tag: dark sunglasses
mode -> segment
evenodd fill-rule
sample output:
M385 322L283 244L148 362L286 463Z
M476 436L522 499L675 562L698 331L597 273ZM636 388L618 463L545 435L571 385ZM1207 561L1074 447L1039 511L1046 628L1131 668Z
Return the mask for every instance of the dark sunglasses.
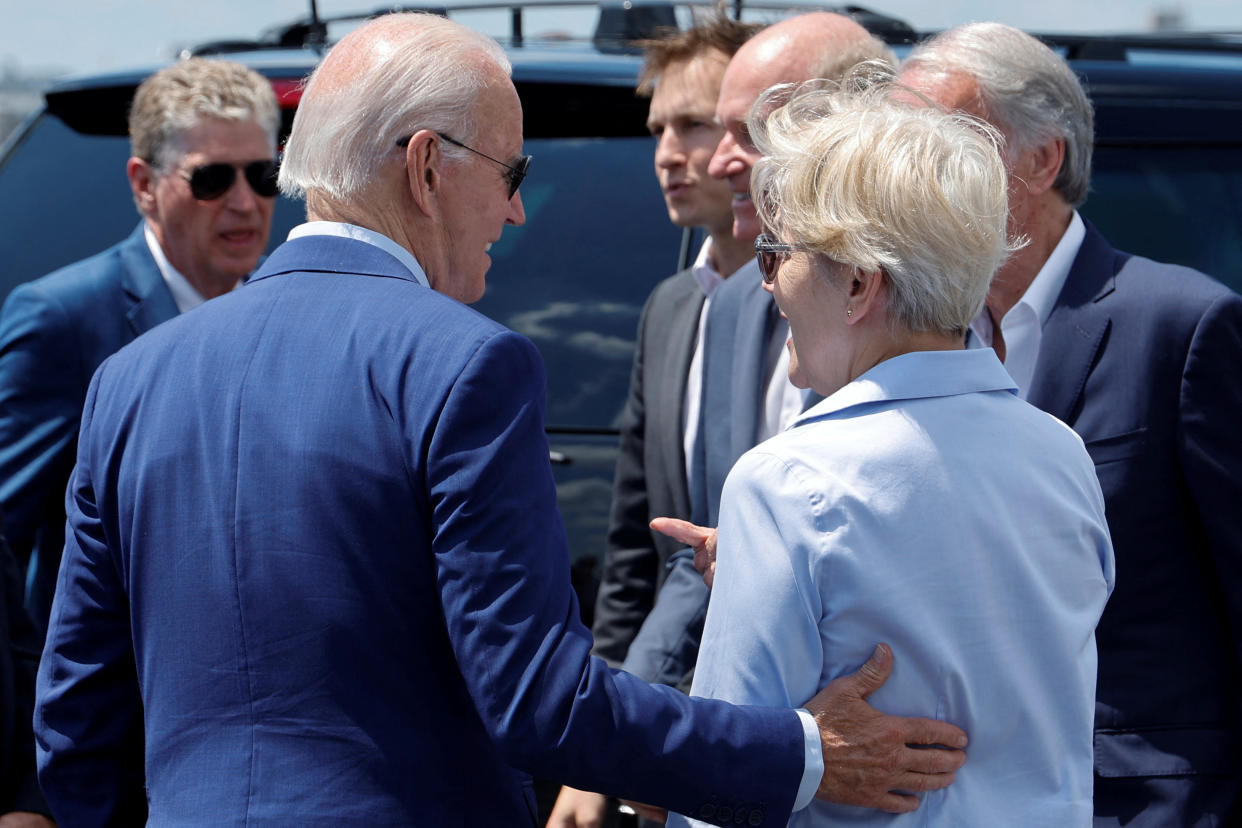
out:
M228 192L235 182L239 167L247 183L256 195L267 198L274 198L278 192L277 177L279 166L277 160L254 160L243 165L236 165L225 163L214 163L196 167L187 174L182 174L189 184L191 192L194 198L201 201L210 201L220 198Z
M443 140L495 163L502 167L507 171L505 175L509 185L508 198L512 199L517 192L528 172L532 158L528 155L520 156L515 164L511 165L485 154L446 135L437 132L436 135ZM396 142L397 146L404 148L407 147L413 136L409 135L400 139Z
M754 240L754 248L760 272L765 283L770 284L774 281L778 267L791 253L799 251L806 252L815 252L812 248L802 245L783 243L766 234L761 234Z

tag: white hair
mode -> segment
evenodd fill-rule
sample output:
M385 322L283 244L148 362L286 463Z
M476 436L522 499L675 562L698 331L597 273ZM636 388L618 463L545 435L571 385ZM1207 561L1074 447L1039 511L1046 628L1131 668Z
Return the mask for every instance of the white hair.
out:
M464 143L472 143L478 131L472 117L480 94L494 78L493 67L509 76L512 66L496 41L440 16L418 13L387 14L352 32L335 46L308 79L285 150L279 180L281 191L294 198L315 190L335 200L348 200L365 191L375 173L397 148L397 141L423 128L444 133ZM440 147L445 156L460 157L464 152L445 142Z
M1000 154L1003 139L997 130L975 117L893 98L894 84L873 82L864 89L848 80L843 88L820 80L806 83L764 120L751 118L751 133L764 156L756 166L751 186L762 220L784 241L802 245L831 260L868 273L883 271L890 282L889 323L914 331L962 333L982 307L992 276L1012 249L1006 237L1007 175ZM772 94L789 95L778 88Z
M1079 206L1088 196L1094 131L1092 106L1076 74L1060 56L1034 37L1012 27L997 23L971 23L942 32L915 49L903 64L902 71L915 70L938 79L961 73L975 80L986 117L1008 134L1012 149L1031 149L1053 139L1064 139L1065 159L1053 187L1072 206Z

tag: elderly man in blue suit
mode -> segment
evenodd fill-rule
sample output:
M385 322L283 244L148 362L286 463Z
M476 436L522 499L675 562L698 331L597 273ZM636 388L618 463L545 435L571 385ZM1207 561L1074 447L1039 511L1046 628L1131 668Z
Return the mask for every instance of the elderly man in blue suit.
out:
M1242 415L1242 384L1236 378L1242 359L1242 298L1203 274L1117 251L1074 209L1087 198L1093 137L1092 108L1076 76L1060 57L1034 38L1001 24L973 24L947 31L916 50L903 66L901 81L940 104L983 117L1003 131L1008 142L1011 228L1030 242L997 272L985 307L969 334L976 345L995 348L1027 400L1069 424L1080 434L1096 464L1116 556L1117 586L1096 631L1099 658L1095 728L1095 825L1100 827L1237 825L1242 816L1242 524L1236 513L1242 500L1242 447L1237 428Z
M127 239L94 256L14 289L0 313L0 508L4 513L4 529L22 565L31 568L26 600L41 628L45 626L64 538L64 493L74 457L80 414L91 374L106 357L159 323L230 290L254 269L267 244L275 194L275 155L279 115L271 84L252 70L231 62L192 58L151 75L138 89L130 113L131 155L125 168L142 221Z
M68 499L69 531L37 687L35 722L40 782L54 814L64 824L533 826L535 802L527 773L688 811L717 824L778 825L817 795L900 812L918 807L914 792L946 786L965 758L961 751L910 748L907 743L961 746L966 735L946 723L883 717L863 701L893 663L885 646L860 672L830 685L801 710L732 707L648 685L595 659L569 583L568 554L544 437L544 372L533 344L463 305L483 295L489 248L506 226L523 224L522 112L504 53L494 42L438 16L384 15L336 44L308 82L287 147L281 180L286 192L306 195L308 218L241 289L164 324L103 362L91 381Z

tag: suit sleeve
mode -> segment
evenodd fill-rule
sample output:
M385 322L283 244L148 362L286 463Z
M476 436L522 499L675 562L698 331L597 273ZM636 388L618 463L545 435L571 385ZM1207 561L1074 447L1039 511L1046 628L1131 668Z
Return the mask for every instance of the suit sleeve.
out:
M63 825L137 825L145 823L147 810L144 786L142 707L134 661L127 595L118 563L111 557L97 506L91 462L91 422L99 377L106 369L106 363L89 386L77 459L66 496L68 522L65 547L43 657L38 671L35 732L40 784L57 821Z
M646 418L643 383L646 329L654 298L649 298L641 314L627 398L620 422L620 439L603 572L595 608L593 652L614 667L620 666L645 619L653 607L659 575L660 560L648 526L650 518L644 459Z
M64 494L63 484L71 468L85 383L77 349L78 335L65 309L37 286L27 285L15 289L0 312L0 506L4 513L6 534L21 565L28 561L37 531L48 509L59 510Z
M788 817L804 766L803 732L793 709L738 708L718 702L690 700L670 688L649 686L589 655L591 637L581 622L569 579L567 544L557 509L544 429L544 374L537 352L526 339L506 331L485 341L461 371L442 408L426 452L434 531L432 546L446 625L463 678L489 735L510 764L545 778L694 813L714 798L760 812L766 824L782 824Z
M1242 418L1242 384L1237 379L1238 366L1242 364L1242 298L1231 292L1215 301L1201 318L1191 341L1180 390L1180 451L1182 468L1200 517L1204 539L1212 557L1231 618L1238 663L1242 664L1242 524L1236 512L1242 500L1242 443L1237 430Z

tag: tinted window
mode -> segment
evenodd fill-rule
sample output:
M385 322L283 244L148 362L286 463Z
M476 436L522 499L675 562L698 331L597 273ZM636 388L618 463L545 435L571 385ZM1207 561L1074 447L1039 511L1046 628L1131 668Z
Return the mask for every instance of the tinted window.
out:
M549 426L614 428L628 385L634 338L642 305L654 284L675 270L681 232L670 225L652 167L653 141L649 138L612 138L608 139L547 139L526 141L526 149L534 158L530 174L521 189L527 220L525 227L506 229L500 242L493 246L487 293L476 308L535 341L544 357L548 374Z
M1115 247L1161 261L1183 264L1209 273L1242 293L1242 148L1125 148L1109 147L1096 150L1091 193L1083 212Z

